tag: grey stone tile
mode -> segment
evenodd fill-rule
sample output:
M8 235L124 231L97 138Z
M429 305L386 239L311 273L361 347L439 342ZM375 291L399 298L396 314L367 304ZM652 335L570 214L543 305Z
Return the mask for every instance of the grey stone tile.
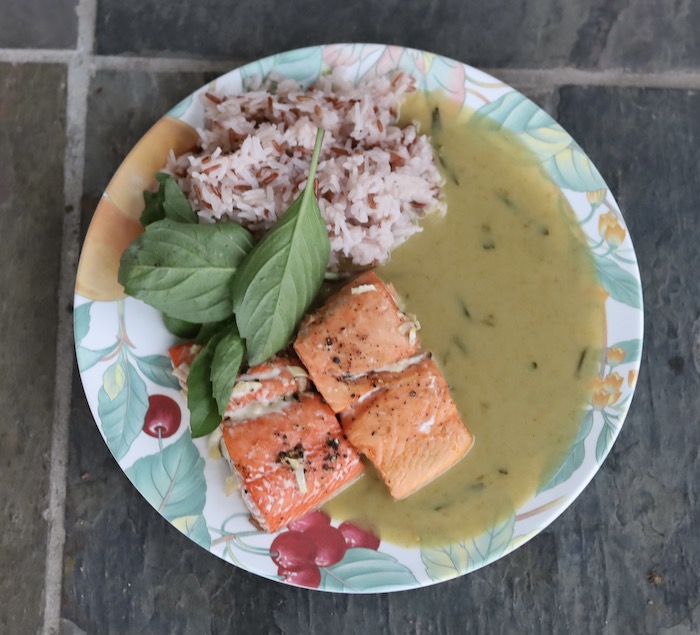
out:
M560 121L586 149L607 180L621 204L637 247L645 291L647 328L643 366L629 418L601 471L569 510L546 531L508 557L467 577L429 588L404 593L368 597L321 594L285 587L242 572L204 552L161 519L128 482L105 447L87 408L77 377L74 386L69 463L63 603L64 626L67 632L278 633L518 633L626 633L693 632L698 622L693 607L700 592L699 508L695 504L700 476L700 429L696 424L700 395L700 302L696 279L700 258L696 245L700 227L696 204L699 182L694 149L700 137L698 92L566 87L555 96L543 91L526 91L530 96L556 110ZM117 106L110 103L128 93L133 74L102 74L95 79L89 118L88 161L103 162L90 168L85 190L98 193L130 146L158 115L181 96L175 86L171 103L156 106L139 124L139 89ZM145 84L155 89L148 100L160 100L158 84Z
M85 232L100 196L119 165L145 132L164 114L190 93L215 77L215 74L201 73L150 73L142 71L98 71L92 79L89 91L86 130L83 215L82 228Z
M76 12L77 0L32 0L28 3L24 0L4 0L2 7L2 20L0 20L0 47L7 48L75 48L77 35L77 17Z
M0 449L0 516L3 520L0 535L0 632L35 633L41 625L47 525L44 514L47 508L56 340L57 293L63 213L63 164L65 140L65 68L51 65L14 66L0 63L0 157L3 167L0 171L0 217L2 221L2 248L0 252L0 337L0 409L3 419L3 438Z
M641 71L696 67L700 61L700 41L696 36L700 23L700 4L689 1L655 0L587 0L580 2L545 0L513 3L506 0L485 3L474 0L413 1L387 0L383 2L360 0L353 2L310 0L283 3L272 0L240 0L234 3L223 0L204 0L184 5L147 0L104 0L98 4L97 31L97 51L108 54L139 54L184 55L250 60L281 51L313 44L337 42L380 42L405 45L440 53L480 67L503 67L546 68L567 65L588 68L625 67Z
M700 518L700 508L695 504L700 476L700 429L696 423L700 403L700 297L698 290L700 215L696 212L700 178L696 165L696 146L700 136L700 92L568 87L560 91L559 120L587 150L618 198L635 244L642 276L646 317L644 363L632 414L601 476L596 481L601 505L615 510L595 558L605 563L609 615L629 632L656 633L672 627L693 628L692 610L700 593L700 534L696 531ZM649 584L644 575L655 569L664 581L657 585Z
M63 614L71 626L92 633L231 633L302 633L363 635L367 633L473 633L482 634L567 633L592 634L623 632L605 626L608 612L606 577L611 566L601 555L614 540L618 554L622 547L614 531L618 526L609 490L616 464L611 461L570 510L544 533L503 560L463 578L429 588L396 594L369 596L333 595L285 587L236 569L203 551L162 520L131 486L109 454L84 403L76 377L68 484L67 534ZM648 586L646 562L640 561L634 574L635 585L643 591ZM582 578L596 583L582 584ZM629 569L629 562L618 563Z

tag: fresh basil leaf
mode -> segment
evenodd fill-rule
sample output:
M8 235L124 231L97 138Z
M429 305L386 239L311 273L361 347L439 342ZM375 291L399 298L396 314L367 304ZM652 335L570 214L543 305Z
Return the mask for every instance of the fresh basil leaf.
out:
M146 302L169 316L195 323L215 322L231 315L231 283L238 266L253 246L253 239L247 230L233 222L210 224L185 224L166 219L148 225L144 233L132 242L122 256L118 279L125 289L126 294Z
M219 340L214 353L211 370L212 391L218 407L218 413L222 419L225 414L245 351L245 346L236 327L233 323L222 332L222 336Z
M164 194L163 206L166 218L180 222L198 224L198 217L192 208L188 200L171 175L165 175L167 178L161 184Z
M240 334L245 340L250 365L254 365L268 358L286 345L300 320L320 288L330 255L330 241L312 188L324 131L319 129L304 191L242 262L233 282L233 305Z
M165 218L165 213L163 207L163 194L160 188L157 192L152 192L148 190L144 190L143 193L145 207L142 213L140 221L143 226L146 227L152 223Z
M214 431L221 421L218 411L217 403L213 396L211 377L211 370L214 353L218 343L223 336L223 333L213 336L207 345L200 351L191 364L187 380L188 396L188 406L190 413L190 425L192 437L195 438L207 435Z
M231 316L225 320L203 324L200 329L195 339L195 344L207 344L212 337L227 326L234 323L234 318Z
M179 319L163 314L163 321L165 326L169 332L178 337L185 339L190 339L196 337L200 330L202 325Z
M141 224L145 227L155 222L168 218L175 221L186 223L198 223L198 218L187 199L171 175L160 172L155 175L160 187L155 193L147 190L143 192L145 207L140 220Z

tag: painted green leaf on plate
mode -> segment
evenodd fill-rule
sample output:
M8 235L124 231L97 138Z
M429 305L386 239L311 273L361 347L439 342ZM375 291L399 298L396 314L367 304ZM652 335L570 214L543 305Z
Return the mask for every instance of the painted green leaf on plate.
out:
M80 372L84 372L91 368L104 357L113 352L116 348L118 343L116 341L113 345L99 350L92 350L82 346L78 345L76 349L76 354L78 365Z
M605 420L596 443L596 458L598 463L602 463L612 445L616 431L612 424Z
M306 86L315 81L320 73L322 64L322 49L318 47L309 47L279 54L256 62L241 68L241 75L245 86L252 79L256 77L266 78L270 73L298 81Z
M330 591L350 592L355 591L366 591L383 592L393 590L412 588L417 585L417 580L409 568L399 562L393 557L387 554L364 548L352 548L347 551L343 559L336 564L321 569L322 576L319 588Z
M117 459L121 459L127 452L141 431L146 413L148 409L148 396L145 383L139 375L136 369L123 355L116 362L106 370L103 379L103 384L98 393L98 413L108 446Z
M596 254L595 261L602 285L612 298L624 304L634 308L642 308L642 304L641 287L639 281L631 274L623 269L610 258L605 258Z
M523 95L516 92L510 92L493 102L482 106L472 117L471 122L498 128L502 127L516 134L543 164L551 179L562 188L583 192L605 188L605 184L599 172L581 149L555 120Z
M577 145L573 145L558 153L545 162L545 168L553 181L563 188L581 192L600 190L606 187L601 175L590 160Z
M539 489L538 493L545 491L568 480L572 475L583 463L585 456L585 449L584 444L593 424L593 410L588 410L585 415L582 422L577 436L573 444L562 463L557 469Z
M421 547L420 551L422 561L426 568L426 572L431 579L437 581L449 579L462 574L468 570L469 562L469 552L463 543L455 543L442 547Z
M629 340L618 342L609 346L608 349L617 348L624 350L625 355L622 363L636 362L640 357L642 349L642 339L634 339L633 340Z
M493 102L481 107L473 116L469 123L479 124L491 128L504 128L517 135L536 156L540 161L544 161L565 149L571 144L571 138L549 115L520 93L510 92Z
M172 520L171 523L185 535L204 548L209 549L211 545L211 539L204 516L200 514L198 515L193 515L180 517Z
M89 331L90 325L90 310L93 302L88 302L86 303L74 308L74 336L76 345L80 344Z
M494 560L503 554L512 538L515 521L515 516L513 514L504 521L496 525L476 538L465 543L470 557L472 567L480 565Z
M144 375L153 382L164 387L179 390L180 386L178 381L172 374L172 364L168 357L161 355L147 355L149 356L137 357L137 362L138 366Z
M176 441L158 453L140 458L125 472L143 496L166 518L171 521L184 517L202 515L206 498L206 483L204 475L204 461L188 433L185 433ZM198 529L200 536L202 530Z

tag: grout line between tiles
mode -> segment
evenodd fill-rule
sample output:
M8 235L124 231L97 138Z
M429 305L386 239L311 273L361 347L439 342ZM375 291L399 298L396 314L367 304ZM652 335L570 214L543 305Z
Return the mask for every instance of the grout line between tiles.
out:
M187 72L214 72L225 73L244 64L249 60L202 60L183 58L152 58L121 56L93 56L91 62L93 70L109 70L126 71L131 70L148 71L156 73Z
M519 88L554 88L567 85L580 85L691 90L700 90L700 69L673 70L647 73L631 72L623 69L589 70L565 67L548 69L502 68L482 69L491 75ZM112 70L121 71L138 70L156 73L187 72L226 72L243 64L247 60L214 60L170 57L154 57L119 55L94 55L89 51L75 51L59 49L0 49L0 62L13 63L70 63L77 57L89 60L89 70ZM92 23L94 32L94 15Z
M0 48L0 62L16 64L27 63L69 63L72 58L75 54L75 51L62 49L16 49Z
M44 588L44 635L58 635L60 626L63 562L65 539L65 509L69 428L74 358L72 315L66 308L72 306L75 273L78 260L85 143L85 128L90 72L89 59L93 49L96 15L96 0L80 0L77 7L78 23L77 48L68 59L66 98L66 139L64 163L64 198L66 209L63 217L58 302L54 408L51 444L47 543Z
M65 541L65 509L69 426L74 358L72 324L72 314L66 310L72 303L75 274L79 252L80 209L83 184L87 100L91 73L98 70L128 71L135 70L157 73L198 72L225 72L240 65L241 61L129 56L102 56L93 54L97 0L79 0L77 50L41 49L0 49L0 62L15 64L28 63L58 63L67 65L66 111L66 139L64 169L64 197L67 210L63 217L57 324L55 387L51 448L47 543L44 592L44 635L58 635L60 627L63 557ZM700 90L700 71L685 70L660 73L633 73L620 69L599 71L568 68L540 69L496 69L485 69L490 74L518 88L555 88L566 85L649 88L684 90Z
M593 70L584 70L566 67L549 69L483 69L488 73L514 86L532 88L555 88L568 85L618 87L696 90L700 89L700 70L669 71L660 73L639 73L629 72L622 69L612 69L603 71Z

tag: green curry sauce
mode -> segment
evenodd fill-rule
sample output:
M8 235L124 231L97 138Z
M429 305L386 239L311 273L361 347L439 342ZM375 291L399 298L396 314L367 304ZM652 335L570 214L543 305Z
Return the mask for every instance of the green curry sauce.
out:
M422 327L419 333L424 349L432 351L447 380L460 413L476 440L472 450L460 463L415 494L402 501L394 501L371 466L363 478L323 507L335 520L351 520L375 531L383 540L402 545L436 545L476 536L513 515L519 506L532 497L562 462L576 435L590 392L590 384L599 367L604 325L604 301L591 258L567 202L536 161L513 134L468 122L469 112L446 116L451 106L432 96L416 93L404 105L401 118L420 122L421 130L429 131L436 103L442 112L440 134L433 136L446 180L444 192L448 210L444 216L426 218L421 232L399 247L378 274L395 285L409 312L417 315Z

